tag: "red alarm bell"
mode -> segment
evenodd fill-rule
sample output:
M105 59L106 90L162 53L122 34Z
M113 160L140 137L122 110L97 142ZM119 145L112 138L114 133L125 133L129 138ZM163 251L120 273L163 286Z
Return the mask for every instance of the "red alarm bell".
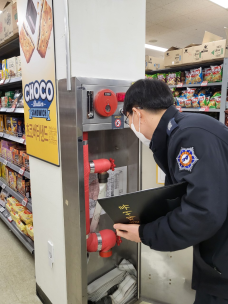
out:
M116 111L118 104L117 98L114 92L108 89L105 89L98 92L95 98L94 105L94 107L97 113L100 115L105 117L109 117L113 115Z

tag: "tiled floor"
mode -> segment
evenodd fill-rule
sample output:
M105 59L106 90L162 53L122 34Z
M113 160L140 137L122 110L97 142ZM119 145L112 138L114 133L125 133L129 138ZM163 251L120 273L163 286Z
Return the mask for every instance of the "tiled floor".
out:
M0 219L0 304L41 304L41 301L37 298L35 288L35 270L34 259L24 246L20 242L2 221Z

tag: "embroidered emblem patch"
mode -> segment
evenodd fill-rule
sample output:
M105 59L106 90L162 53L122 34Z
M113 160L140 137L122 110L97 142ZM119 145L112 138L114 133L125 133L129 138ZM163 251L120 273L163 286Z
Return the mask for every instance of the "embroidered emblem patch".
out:
M196 157L193 146L192 148L181 148L180 152L176 160L178 160L177 161L179 168L180 172L182 170L186 170L191 172L195 164L199 159Z

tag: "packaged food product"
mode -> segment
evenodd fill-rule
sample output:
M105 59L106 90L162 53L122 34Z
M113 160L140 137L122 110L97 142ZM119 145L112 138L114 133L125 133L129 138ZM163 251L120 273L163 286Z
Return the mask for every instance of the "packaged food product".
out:
M187 88L187 99L191 99L193 96L196 90L195 88Z
M4 124L3 115L0 115L0 131L2 132L4 129Z
M25 147L19 146L15 147L17 148L11 147L10 148L11 152L12 150L13 163L20 166L23 165L23 158L21 154L19 153L22 152L26 152L26 151Z
M14 211L14 212L19 213L25 210L25 208L22 204L18 202L19 203L17 203L13 205L12 206L12 207Z
M164 82L166 82L166 74L164 73L158 73L157 75L158 79Z
M24 99L22 93L18 99L17 108L24 108Z
M18 56L17 59L17 77L22 77L22 73L21 62L21 56Z
M6 129L7 133L12 135L12 118L8 116L6 118Z
M220 109L221 103L221 96L216 96L215 99L216 105L216 109Z
M220 66L211 66L212 74L212 82L221 82L222 80L222 73L223 65L218 65Z
M6 172L5 171L6 167L3 163L1 167L1 174L3 179L6 179Z
M5 92L5 97L9 98L8 99L7 102L7 106L9 109L12 105L14 96L14 92L12 91L7 91L9 92Z
M17 136L18 130L18 118L16 117L12 117L11 119L12 133L13 135Z
M8 78L8 70L7 59L3 59L5 60L2 60L2 64L3 78L6 78L4 79Z
M11 150L6 148L6 159L12 163L13 162L13 158L12 151Z
M199 103L199 98L197 97L192 97L192 107L195 108L199 108L200 104Z
M5 206L7 202L8 196L9 198L9 193L4 189L2 189L0 195L0 205L4 207L5 207Z
M20 203L13 197L8 197L7 199L7 203L8 203L12 206L16 204L16 203Z
M22 155L23 159L23 165L26 169L27 170L29 171L30 170L29 159L29 155L26 153L21 151L20 154Z
M10 170L9 173L9 185L13 190L17 191L17 174L18 176L17 172L16 172L12 170Z
M179 106L183 108L185 108L185 102L186 98L182 97L178 97L176 98L177 102L177 106Z
M187 108L191 108L192 106L192 104L191 99L185 99L185 107Z
M18 174L17 179L17 190L24 196L28 198L30 198L31 197L30 192L30 180L25 177L20 175L21 174Z
M8 97L7 96L3 96L2 98L1 96L1 104L3 108L6 108L8 104Z
M201 67L197 69L194 69L190 70L191 76L191 84L197 84L202 82L203 80L202 68Z
M176 85L177 81L176 80L176 73L169 73L168 75L167 73L166 80L167 84L170 85Z
M20 117L18 117L17 122L17 133L18 137L23 137L24 133L25 133L24 124L24 118Z
M212 82L213 78L212 69L210 68L205 68L204 71L204 81L207 81L208 83Z
M206 97L206 96L202 94L202 95L198 97L200 107L204 107L207 106Z
M11 217L13 220L13 221L17 222L16 221L20 219L18 214L12 211L10 213Z
M176 82L177 84L181 82L182 82L181 79L181 72L179 71L180 72L176 72ZM185 78L183 81L184 83Z
M12 207L8 202L6 205L7 206L5 206L8 212L14 212L13 208Z
M191 73L188 71L186 71L185 74L185 80L186 84L191 84Z
M7 58L8 72L10 77L16 77L17 75L17 57L13 57L8 59Z
M209 102L208 105L209 108L215 108L216 104L216 102L214 97L211 97Z
M7 185L9 185L9 172L11 169L6 166L5 169L5 173L6 177L5 178Z
M25 223L26 225L34 223L33 222L33 216L31 212L27 210L22 211L24 212L19 213L19 217L21 221Z
M27 233L27 234L34 242L34 230L32 225L26 225Z
M25 225L18 219L16 222L17 228L23 233L27 235L27 230Z

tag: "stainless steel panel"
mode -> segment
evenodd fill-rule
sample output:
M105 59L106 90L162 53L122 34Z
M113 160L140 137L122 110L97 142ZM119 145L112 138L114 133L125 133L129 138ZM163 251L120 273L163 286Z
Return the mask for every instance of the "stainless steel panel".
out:
M65 28L65 38L66 56L66 66L67 84L67 90L70 91L71 89L71 65L70 48L70 34L69 21L68 4L68 0L64 0L65 8L65 14L64 18Z
M59 80L60 127L61 141L61 158L63 185L63 197L65 236L66 259L67 287L68 303L73 304L80 303L87 304L87 284L104 274L113 268L124 258L128 259L134 264L136 269L139 264L138 257L138 245L125 240L119 247L114 247L112 257L107 259L101 258L98 253L91 253L89 261L87 266L86 233L85 224L84 184L83 161L83 148L82 144L83 124L83 117L82 113L86 102L86 89L91 89L91 83L100 87L93 86L94 91L97 92L102 88L112 87L113 91L118 92L126 90L130 82L122 81L94 79L80 79L72 78L71 82L72 92L67 92L67 80ZM91 128L89 134L89 160L101 158L114 158L117 166L128 166L128 192L139 190L139 161L140 157L138 140L130 129L94 131L95 128ZM107 229L113 229L111 219L106 215L102 215L99 224L98 230ZM102 127L111 125L111 118L102 120ZM85 130L89 124L93 127L90 120L85 126ZM97 126L101 125L97 122ZM115 85L119 86L117 89Z
M60 80L58 84L60 115L61 154L62 175L63 183L63 198L65 237L66 267L67 285L67 291L68 303L74 304L78 303L87 304L87 278L86 274L87 260L86 248L85 211L84 197L83 158L82 133L82 112L80 100L81 96L80 90L76 91L75 79L71 79L72 92L67 91L67 80Z
M219 119L224 125L225 121L225 113L226 107L227 93L228 75L228 58L224 58L223 67L223 74L222 81L221 94L220 117Z

